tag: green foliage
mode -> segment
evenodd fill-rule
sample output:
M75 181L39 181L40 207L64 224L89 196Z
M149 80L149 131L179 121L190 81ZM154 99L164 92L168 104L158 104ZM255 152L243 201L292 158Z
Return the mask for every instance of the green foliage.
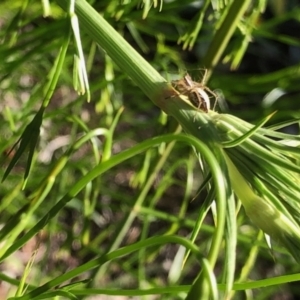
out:
M7 296L11 299L75 299L100 294L151 299L153 293L163 299L243 299L252 290L255 299L296 295L300 292L286 283L299 281L298 267L291 255L299 262L300 225L299 206L299 136L278 131L295 127L298 135L299 104L296 100L299 92L299 40L281 27L298 19L300 8L292 1L278 1L282 6L269 1L212 0L198 1L93 1L91 6L84 0L57 0L50 4L46 1L1 1L0 6L1 15L0 50L1 139L0 144L3 168L1 188L0 261L2 265L0 279L10 284ZM191 98L205 83L198 74L207 68L210 89L220 96L215 110L205 113L192 105ZM180 95L172 82L187 71L201 83ZM18 272L7 276L5 271L18 268ZM262 128L267 121L273 124L273 128ZM221 111L229 105L232 115ZM268 235L266 241L260 228Z

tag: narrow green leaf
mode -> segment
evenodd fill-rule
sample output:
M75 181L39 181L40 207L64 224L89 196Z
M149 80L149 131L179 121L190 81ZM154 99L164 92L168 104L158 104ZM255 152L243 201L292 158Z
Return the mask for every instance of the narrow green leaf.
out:
M260 128L267 122L271 119L276 112L276 111L264 118L259 122L250 130L246 133L242 135L238 138L232 141L227 142L223 142L222 144L224 148L228 148L237 146L242 143L247 139L251 137L254 133L258 131L259 127Z
M29 150L25 173L24 174L24 178L25 182L28 177L30 170L35 147L36 147L39 135L43 117L44 112L44 108L40 108L40 109L33 119L26 127L20 138L17 142L12 149L13 149L20 143L19 147L8 166L3 176L2 183L7 177L22 155L26 150Z

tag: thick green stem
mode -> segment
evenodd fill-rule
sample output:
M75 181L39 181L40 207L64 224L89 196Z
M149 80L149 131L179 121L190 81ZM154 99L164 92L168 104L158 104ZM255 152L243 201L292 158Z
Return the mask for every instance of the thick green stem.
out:
M232 2L232 3L224 20L218 29L215 35L203 60L203 65L208 69L207 80L210 77L212 69L216 66L220 59L229 41L233 34L236 29L238 23L245 12L247 8L248 8L252 1L248 0L240 1L242 0L236 0Z
M112 59L124 73L128 74L131 78L154 103L162 108L161 103L163 99L167 98L169 93L172 93L172 89L161 75L118 33L93 7L84 0L76 0L75 5L75 13L77 14L81 28L91 36ZM57 3L67 12L68 10L69 0L57 0Z

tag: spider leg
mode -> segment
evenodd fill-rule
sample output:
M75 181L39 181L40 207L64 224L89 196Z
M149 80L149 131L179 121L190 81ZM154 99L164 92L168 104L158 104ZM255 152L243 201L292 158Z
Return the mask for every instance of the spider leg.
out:
M202 77L201 84L205 87L206 78L207 74L207 69L204 69L204 73Z

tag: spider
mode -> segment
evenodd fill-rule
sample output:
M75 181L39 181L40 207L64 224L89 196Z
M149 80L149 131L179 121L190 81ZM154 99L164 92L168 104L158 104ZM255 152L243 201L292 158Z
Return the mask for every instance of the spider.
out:
M213 92L207 87L204 84L207 71L206 69L201 83L195 82L192 80L189 74L187 74L181 79L173 81L172 82L173 87L178 90L181 94L183 94L187 95L191 103L196 107L207 113L210 108L210 100L208 95L207 92L214 96L216 98L217 98L216 94Z

